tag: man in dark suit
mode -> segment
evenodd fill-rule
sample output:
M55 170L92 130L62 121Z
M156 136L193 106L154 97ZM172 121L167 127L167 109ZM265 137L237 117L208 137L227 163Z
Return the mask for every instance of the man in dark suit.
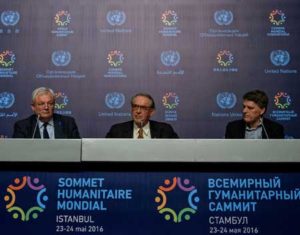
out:
M112 126L106 136L106 138L131 138L140 139L163 138L178 138L177 133L173 130L172 126L166 123L149 120L155 111L155 103L152 97L148 94L143 93L139 93L132 97L131 102L131 109L132 121L116 124Z
M259 90L255 90L246 93L243 97L243 119L235 121L228 123L226 127L225 138L232 139L280 139L284 138L284 130L283 126L269 119L263 117L267 109L268 102L268 98L265 92Z
M72 139L81 138L74 118L61 115L57 114L54 114L55 100L55 94L52 89L43 87L41 87L34 90L32 94L32 102L31 107L34 114L27 118L16 122L14 128L13 138L34 138L51 139L68 138Z

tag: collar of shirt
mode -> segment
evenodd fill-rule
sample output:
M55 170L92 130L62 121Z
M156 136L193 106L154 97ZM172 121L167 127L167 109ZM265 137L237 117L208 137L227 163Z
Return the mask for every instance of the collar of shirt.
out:
M250 127L246 125L246 131L254 131L258 129L259 128L261 128L262 124L262 119L261 119L257 127L253 128Z
M245 133L245 139L262 139L262 124L260 123L257 127L253 128L246 126Z
M151 139L150 127L150 123L149 122L144 126L143 126L142 130L143 129L144 140L145 139ZM137 139L138 135L138 132L140 128L134 123L133 134L133 138L136 139Z
M43 125L45 123L39 120L38 121L39 128L43 128ZM48 125L52 126L53 127L54 127L54 123L52 118L48 123Z
M54 139L54 123L52 118L48 123L47 128L47 129L50 139ZM39 128L41 139L43 135L43 127L44 129L43 125L45 123L39 120L38 121Z

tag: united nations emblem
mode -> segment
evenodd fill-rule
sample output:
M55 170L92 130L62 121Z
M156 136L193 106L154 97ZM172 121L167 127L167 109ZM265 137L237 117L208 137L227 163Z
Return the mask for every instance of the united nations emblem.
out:
M216 11L214 14L214 19L217 24L221 26L224 25L230 25L232 23L233 19L233 13L231 11L225 10L219 10L221 11Z
M289 63L290 59L290 55L289 55L288 51L280 50L275 50L270 53L270 59L272 63L276 66L285 66Z
M126 19L126 15L124 11L114 10L113 11L109 11L106 16L107 21L110 25L114 26L117 25L119 26L125 23Z
M108 93L105 97L105 102L108 108L109 107L111 109L118 109L122 107L125 103L125 97L123 93L117 92L110 92L112 93Z
M5 108L7 109L11 107L14 103L15 101L15 97L13 93L7 92L4 92L0 93L0 107L1 109Z
M231 92L222 92L217 95L216 100L219 107L223 109L230 109L234 107L237 101L237 98L235 94Z
M51 57L52 61L55 66L66 66L70 63L71 59L71 53L67 51L59 50L61 51L55 51L53 52Z
M14 26L18 23L20 19L20 15L19 12L15 11L4 11L3 13L2 11L1 17L1 21L3 25L8 26Z
M170 66L174 67L174 66L178 65L178 64L180 61L180 53L177 51L170 50L168 51L164 51L162 52L160 57L161 59L161 61L164 65L169 67Z

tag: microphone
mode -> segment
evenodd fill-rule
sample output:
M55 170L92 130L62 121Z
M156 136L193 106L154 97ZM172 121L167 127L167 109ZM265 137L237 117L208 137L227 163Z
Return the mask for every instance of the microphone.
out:
M269 139L269 137L265 127L263 123L263 121L262 117L260 117L260 121L262 126L262 128L266 136L266 139Z
M40 116L40 114L37 115L36 125L35 125L32 137L33 140L37 129L38 123Z

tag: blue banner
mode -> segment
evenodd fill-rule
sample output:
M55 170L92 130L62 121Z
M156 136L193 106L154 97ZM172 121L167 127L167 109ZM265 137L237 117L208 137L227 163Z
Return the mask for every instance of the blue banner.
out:
M41 234L45 235L60 234L161 234L248 234L275 235L298 234L299 229L297 221L300 213L299 198L300 200L299 185L300 173L229 173L159 172L104 172L34 172L10 171L0 173L0 214L1 234Z

